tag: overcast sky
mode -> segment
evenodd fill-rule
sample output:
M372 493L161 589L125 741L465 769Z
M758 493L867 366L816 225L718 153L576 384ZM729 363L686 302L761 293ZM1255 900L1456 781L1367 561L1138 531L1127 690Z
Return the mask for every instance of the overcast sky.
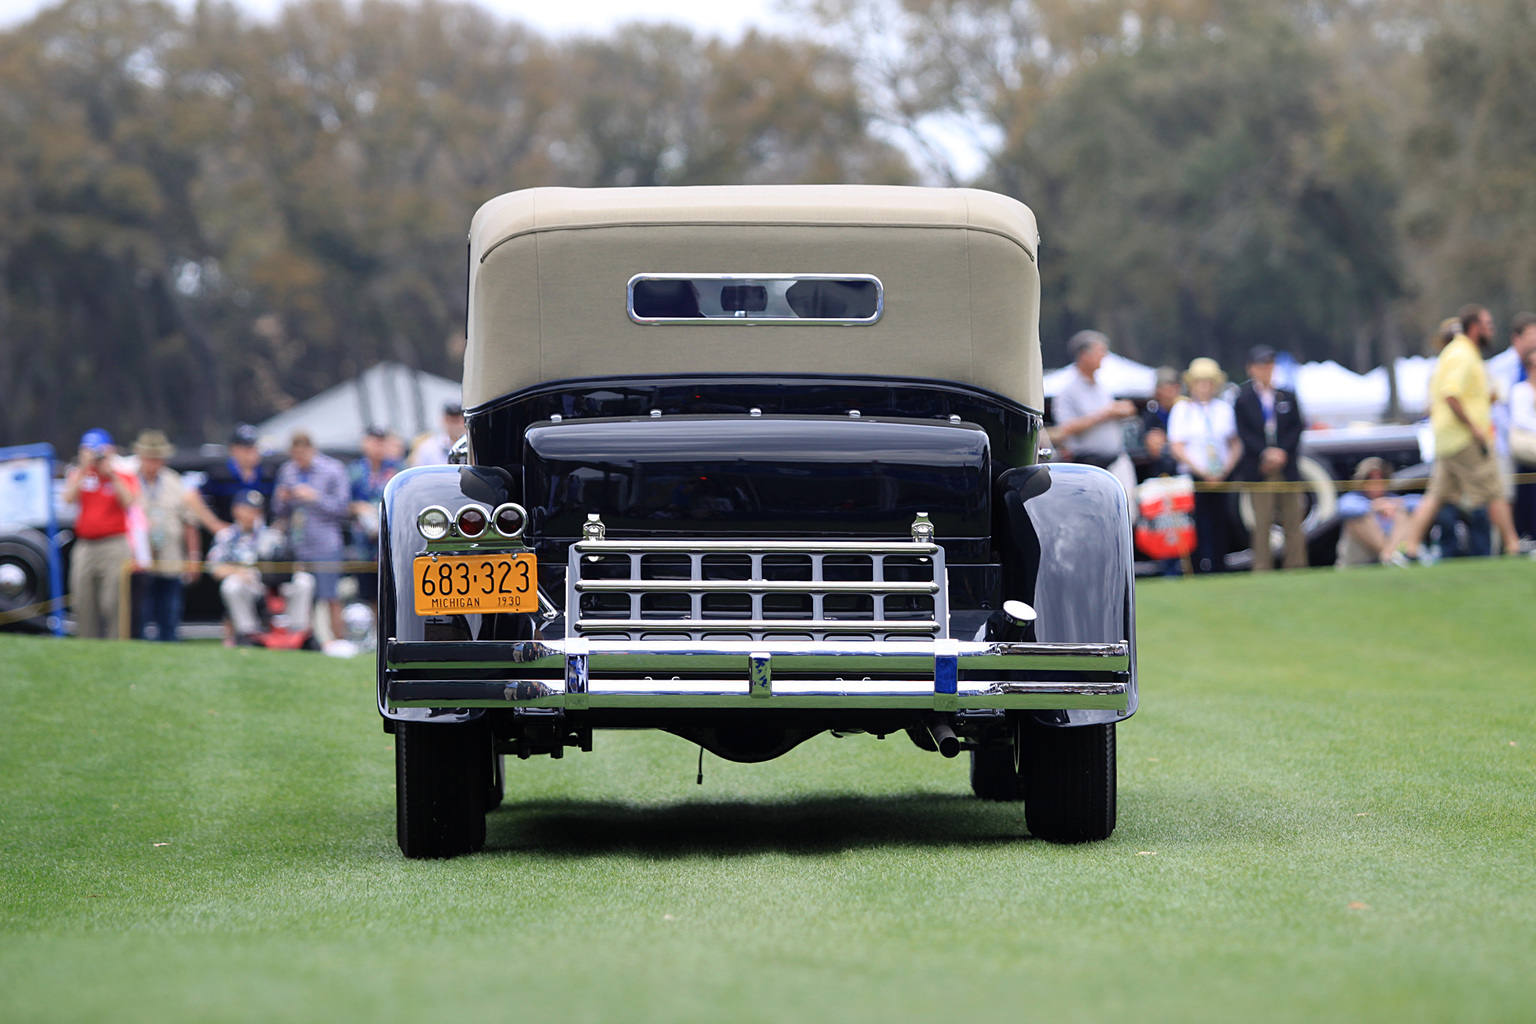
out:
M706 33L737 37L749 26L785 30L790 20L778 11L778 0L552 0L478 0L481 6L528 23L552 34L575 32L603 33L615 24L635 20L680 22ZM0 26L8 26L31 17L36 11L48 5L47 0L0 0ZM281 8L283 0L239 0L242 6L261 16ZM185 7L188 0L178 0Z

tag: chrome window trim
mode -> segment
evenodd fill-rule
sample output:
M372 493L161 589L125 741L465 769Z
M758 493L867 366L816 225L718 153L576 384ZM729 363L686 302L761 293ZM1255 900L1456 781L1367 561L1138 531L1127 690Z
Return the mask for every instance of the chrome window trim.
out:
M874 324L882 318L884 306L884 285L877 276L865 273L830 274L796 273L638 273L630 278L626 285L628 317L635 323L648 326L685 324L696 325L742 324L747 325L826 325L857 326ZM874 313L868 318L809 318L777 316L693 317L642 317L635 312L635 284L643 280L666 281L703 281L722 282L745 281L868 281L876 285L876 304Z

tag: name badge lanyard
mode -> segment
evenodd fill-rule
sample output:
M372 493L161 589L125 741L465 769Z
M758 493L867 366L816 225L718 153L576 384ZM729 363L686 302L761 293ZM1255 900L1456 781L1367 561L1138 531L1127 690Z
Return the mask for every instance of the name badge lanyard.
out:
M1220 472L1222 468L1222 462L1216 441L1216 435L1210 413L1210 402L1205 403L1196 403L1205 421L1205 436L1207 456L1207 471L1213 475Z

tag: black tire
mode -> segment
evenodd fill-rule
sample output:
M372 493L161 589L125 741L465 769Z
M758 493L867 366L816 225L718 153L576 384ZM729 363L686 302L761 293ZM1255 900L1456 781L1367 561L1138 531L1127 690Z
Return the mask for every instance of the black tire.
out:
M1116 824L1116 752L1114 724L1063 727L1043 725L1027 715L1020 718L1021 774L1025 792L1027 826L1034 837L1056 843L1078 843L1108 839Z
M1009 802L1022 800L1025 796L1013 749L1007 746L982 747L971 752L970 782L976 797L986 800Z
M504 754L491 754L489 782L485 791L485 809L487 813L496 809L503 803L505 793Z
M397 841L404 856L411 858L447 858L480 850L485 843L485 799L491 754L489 725L483 717L467 723L397 722L395 730L397 805Z
M40 632L47 631L49 614L45 608L24 619L9 621L9 615L33 605L46 605L51 596L48 560L48 540L43 534L23 527L13 533L0 534L0 565L6 573L0 589L0 613L5 613L8 621L0 623L0 628Z

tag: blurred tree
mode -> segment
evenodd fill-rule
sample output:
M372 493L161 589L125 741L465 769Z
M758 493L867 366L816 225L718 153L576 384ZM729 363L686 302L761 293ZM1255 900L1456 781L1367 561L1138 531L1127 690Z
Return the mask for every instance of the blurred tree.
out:
M1531 0L1471 0L1465 3L1436 5L1424 35L1419 69L1423 88L1404 150L1406 253L1421 291L1416 307L1420 322L1430 325L1468 301L1487 304L1500 319L1514 312L1536 308L1536 3Z
M221 271L232 287L201 297L210 314L244 303L241 359L231 361L232 393L254 399L242 414L254 417L313 393L386 358L442 373L454 373L463 316L464 234L475 206L493 194L550 175L539 130L554 96L551 54L540 39L471 5L313 2L287 7L274 24L249 26L224 71L237 85L221 167L206 179L205 211L228 255Z
M1104 55L1072 76L1022 135L1012 138L999 155L997 179L1038 188L1048 245L1054 240L1056 259L1046 264L1059 338L1090 322L1109 326L1126 352L1144 359L1183 361L1209 353L1236 371L1248 346L1264 342L1312 358L1353 359L1355 333L1373 324L1401 289L1393 221L1396 187L1369 141L1368 123L1355 121L1349 108L1327 101L1337 87L1329 64L1288 21L1254 7L1188 25L1172 23L1128 52Z
M897 149L870 137L850 58L821 46L775 39L752 31L734 45L715 39L700 41L683 27L635 25L620 27L611 38L575 42L565 67L565 94L574 97L559 135L570 142L558 149L572 180L587 185L662 185L751 182L907 181L911 172Z
M940 181L964 178L944 137L959 132L987 161L975 182L1021 198L1041 216L1046 358L1062 362L1065 337L1084 325L1107 329L1124 352L1144 359L1173 362L1208 353L1239 370L1244 349L1261 341L1311 357L1358 358L1358 337L1380 333L1402 285L1394 220L1398 189L1371 104L1341 93L1341 76L1328 39L1339 32L1353 4L1274 4L1253 0L823 0L815 6L845 44L858 50L865 80L887 125L906 135Z
M196 117L197 101L172 74L173 54L186 43L184 26L167 4L126 0L73 0L41 15L25 29L0 36L0 286L0 438L35 439L40 434L71 450L81 424L101 424L123 433L143 423L205 422L211 413L194 385L210 357L204 338L180 316L175 296L178 272L200 249L192 192L198 171L196 149L208 126Z
M84 426L103 424L124 435L158 425L185 442L217 437L236 419L259 419L386 358L456 376L463 345L465 232L475 207L498 193L526 186L908 179L910 171L898 150L871 137L850 59L824 48L751 34L733 45L666 27L627 26L607 38L552 42L472 5L435 2L307 0L287 6L272 22L253 22L223 0L202 0L185 15L157 0L71 0L0 36L0 395L0 444L46 438L68 449Z

